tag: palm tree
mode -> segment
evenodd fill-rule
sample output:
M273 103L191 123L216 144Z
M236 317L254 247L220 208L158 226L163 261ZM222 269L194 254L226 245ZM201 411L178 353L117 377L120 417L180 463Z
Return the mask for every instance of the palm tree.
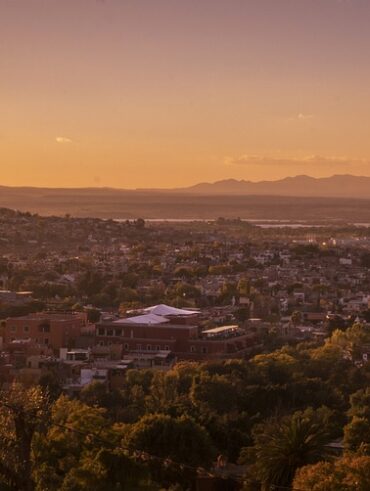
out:
M326 455L325 446L330 439L325 429L323 418L312 410L308 410L304 412L296 412L292 416L271 420L264 424L257 426L254 432L254 438L255 444L252 452L254 463L253 468L265 491L274 489L274 486L290 486L297 469L305 465L315 463L323 459Z

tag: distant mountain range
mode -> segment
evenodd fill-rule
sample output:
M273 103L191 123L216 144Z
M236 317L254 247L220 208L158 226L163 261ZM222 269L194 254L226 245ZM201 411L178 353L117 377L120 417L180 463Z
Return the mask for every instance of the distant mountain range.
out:
M187 188L167 189L141 189L131 190L108 188L56 188L12 187L0 186L0 207L15 209L46 215L61 215L70 214L74 216L109 218L135 218L140 217L156 219L174 218L179 219L230 217L241 217L247 219L290 219L299 220L338 219L356 222L370 222L370 177L364 177L348 175L338 175L327 178L314 178L307 176L297 176L274 181L251 182L230 179L211 183L202 183Z
M80 195L113 196L138 194L163 194L193 194L207 196L213 195L246 196L272 196L307 197L338 198L370 199L370 177L349 175L335 175L323 178L316 178L305 175L299 175L294 177L287 177L279 180L254 182L245 180L228 179L217 181L213 183L204 182L189 187L168 189L148 188L140 188L133 190L113 188L60 188L14 187L0 186L0 205L4 202L2 198L20 196L43 196L55 197L69 195Z
M315 178L303 175L293 177L289 177L279 180L254 182L243 180L230 179L218 181L214 183L202 183L186 188L174 190L178 192L192 193L202 195L258 195L304 197L333 197L370 199L370 177L366 177L349 175L336 175L325 178Z

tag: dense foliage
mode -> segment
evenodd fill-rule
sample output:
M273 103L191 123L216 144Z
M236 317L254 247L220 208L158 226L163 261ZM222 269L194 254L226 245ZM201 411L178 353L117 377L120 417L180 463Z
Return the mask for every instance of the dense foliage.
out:
M290 487L293 481L298 489L351 489L349 484L367 469L370 439L370 391L364 389L370 382L370 365L357 366L345 355L349 349L355 350L358 339L367 340L367 327L355 326L344 332L336 330L323 346L304 343L295 347L286 347L271 353L258 355L248 361L236 360L203 363L181 362L168 372L149 370L128 370L122 390L107 391L104 385L97 382L83 388L79 400L66 397L56 390L57 382L50 377L44 380L41 387L27 389L16 385L1 394L0 459L1 489L49 491L57 490L158 489L177 485L181 489L191 489L200 468L209 469L222 454L222 460L245 465L245 489L272 489L272 485ZM338 461L329 449L328 444L344 437L346 455ZM334 474L342 487L320 487L329 474ZM367 489L368 478L361 477L365 482L357 489Z

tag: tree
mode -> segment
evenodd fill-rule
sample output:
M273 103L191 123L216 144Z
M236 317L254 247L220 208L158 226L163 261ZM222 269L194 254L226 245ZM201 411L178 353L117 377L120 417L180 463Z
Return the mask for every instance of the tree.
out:
M9 391L1 393L0 404L0 475L2 483L8 485L9 489L20 491L34 491L35 485L32 474L32 449L35 433L42 429L49 407L48 397L42 391L40 387L35 387L27 390L15 383Z
M91 407L99 407L107 409L107 416L114 421L119 420L124 407L124 399L123 395L120 391L113 389L108 390L106 385L98 381L94 381L83 388L80 395L80 400Z
M346 447L350 450L355 451L361 448L369 454L370 454L370 421L363 417L359 417L355 416L344 428L344 442Z
M244 451L241 459L252 464L250 470L262 484L263 490L269 490L273 485L290 487L296 470L305 465L315 463L321 460L325 454L325 445L330 440L325 427L325 415L321 412L310 409L303 412L297 412L290 416L271 420L256 426L253 431L254 446Z
M345 445L349 450L354 451L361 449L370 455L370 387L358 391L351 395L350 400L351 407L347 414L351 419L344 429L344 441Z
M188 416L184 416L176 418L161 414L146 415L137 423L132 426L127 436L126 441L133 450L142 450L159 457L170 459L180 463L196 466L207 466L211 463L213 455L213 448L208 434L205 429Z
M93 270L88 269L77 278L76 286L79 293L89 296L96 294L100 292L103 286L103 279L102 275L98 272Z
M47 372L40 377L38 384L42 388L43 393L47 394L51 402L52 402L58 399L62 391L62 383L60 375L57 369Z
M333 332L330 338L325 341L325 345L336 346L341 350L343 355L351 358L352 359L361 358L361 353L360 349L362 345L370 343L370 328L367 324L354 323L352 326L343 331L338 329Z
M240 296L248 296L250 293L250 283L248 279L244 278L243 278L239 280L237 287L238 292Z
M136 290L131 288L125 287L119 290L118 294L118 298L121 303L126 302L126 303L130 302L134 302L138 300L139 300L139 296Z
M120 444L122 437L122 431L118 428L114 428L105 416L105 410L97 407L90 407L76 400L69 400L66 396L61 396L52 408L51 420L46 435L40 434L34 446L34 453L37 466L34 471L34 476L36 484L36 491L82 491L88 489L94 491L103 491L110 489L121 491L128 489L141 489L139 483L143 475L142 470Z
M119 278L121 282L121 286L124 287L135 289L137 287L139 279L139 275L133 272L125 272L127 273L122 273L119 277Z
M226 304L229 304L232 300L232 299L237 297L238 296L237 285L233 283L227 282L226 282L222 285L218 301L219 300L222 304L228 305Z
M370 488L370 457L366 456L352 455L350 454L332 462L320 462L314 465L305 466L298 470L293 481L293 489L298 489L304 491L368 491Z
M302 313L299 311L294 311L291 316L291 322L292 322L294 326L298 326L302 321Z
M99 381L94 381L86 386L81 390L80 399L82 402L92 407L94 406L99 407L103 407L105 406L108 394L107 386Z
M277 350L271 353L258 355L252 359L252 363L255 365L268 381L277 384L283 384L288 382L297 371L299 364L298 360L291 354L283 350Z
M175 296L181 296L189 298L199 298L201 295L201 291L196 287L190 284L182 282L178 282L175 286L174 291Z
M190 394L191 401L204 412L212 411L221 414L223 414L236 408L238 396L236 388L226 376L218 375L210 376L206 374L202 374L201 377L194 379Z

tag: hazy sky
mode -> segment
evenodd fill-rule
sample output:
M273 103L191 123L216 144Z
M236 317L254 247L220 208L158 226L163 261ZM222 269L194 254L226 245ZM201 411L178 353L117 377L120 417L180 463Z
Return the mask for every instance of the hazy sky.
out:
M302 174L324 176L340 173L370 175L370 0L0 0L0 185L169 187L228 178L259 180Z

